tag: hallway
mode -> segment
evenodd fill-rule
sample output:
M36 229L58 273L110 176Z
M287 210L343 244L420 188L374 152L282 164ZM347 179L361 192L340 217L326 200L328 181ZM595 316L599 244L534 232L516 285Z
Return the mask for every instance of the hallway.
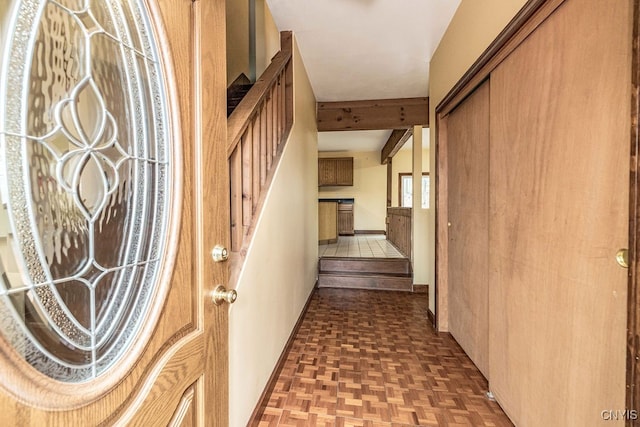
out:
M456 342L447 335L438 336L427 321L427 295L417 293L331 289L316 290L261 418L258 426L378 426L383 427L418 426L512 426L510 422L497 404L486 399L487 382Z

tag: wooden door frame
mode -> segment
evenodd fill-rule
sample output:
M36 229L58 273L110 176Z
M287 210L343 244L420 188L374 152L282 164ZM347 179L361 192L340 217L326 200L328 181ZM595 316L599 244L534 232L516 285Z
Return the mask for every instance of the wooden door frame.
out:
M490 76L490 73L566 0L529 0L491 44L455 85L436 108L435 188L435 201L436 205L435 218L435 327L440 332L448 332L448 312L446 303L448 280L447 197L447 115ZM638 163L640 152L640 0L627 0L632 2L633 23L632 32L632 79L630 87L631 117L630 142L629 233L629 246L630 263L628 283L627 327L626 409L640 411L640 296L637 270L640 266L640 173ZM633 425L634 421L627 418L626 425Z
M640 310L640 296L638 292L638 276L637 272L640 258L640 228L640 198L638 194L640 187L640 176L638 171L640 102L640 0L633 0L632 57L631 108L631 122L630 143L631 147L629 217L629 239L630 263L628 289L627 317L627 345L626 408L640 410L640 363L639 359L640 355L640 320L638 314ZM627 420L627 425L633 425L632 420Z
M201 310L201 325L207 325L204 349L204 385L206 402L197 402L200 418L204 424L229 425L229 378L228 305L218 306L213 303L210 296L218 284L228 285L230 276L229 264L225 262L213 262L209 254L216 245L227 247L231 246L229 169L227 160L226 73L226 45L225 2L192 0L193 18L194 56L197 62L194 66L196 85L194 89L198 111L196 137L200 141L194 154L196 165L194 173L195 209L196 215L194 228L197 259L195 267L200 281L205 282L198 297Z

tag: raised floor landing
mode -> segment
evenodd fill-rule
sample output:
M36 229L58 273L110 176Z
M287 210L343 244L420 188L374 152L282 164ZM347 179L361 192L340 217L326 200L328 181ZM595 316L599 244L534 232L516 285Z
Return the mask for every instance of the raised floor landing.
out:
M354 236L339 236L337 243L324 245L319 245L319 257L346 257L385 258L403 258L404 256L387 240L385 235L356 235Z

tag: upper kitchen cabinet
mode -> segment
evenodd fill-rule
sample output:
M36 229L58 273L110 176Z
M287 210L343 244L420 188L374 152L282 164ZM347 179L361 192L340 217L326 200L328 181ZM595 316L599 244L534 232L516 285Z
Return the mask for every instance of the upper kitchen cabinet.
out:
M353 157L342 157L338 158L318 158L318 186L353 186Z

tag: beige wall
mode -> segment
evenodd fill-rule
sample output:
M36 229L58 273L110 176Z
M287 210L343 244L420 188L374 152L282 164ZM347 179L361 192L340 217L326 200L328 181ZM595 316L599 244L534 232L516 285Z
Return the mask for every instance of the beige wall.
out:
M230 427L240 427L246 425L315 284L318 253L317 234L317 133L315 117L315 98L297 47L294 52L295 94L295 122L255 229L255 237L247 252L246 262L237 285L238 299L230 309L229 349L230 367Z
M241 72L250 77L249 24L249 0L226 1L227 65L227 78L228 86ZM269 64L272 57L280 50L280 38L279 33L265 0L255 0L256 32L256 77L259 77Z
M318 198L354 198L354 230L385 230L386 204L386 165L380 165L380 151L362 152L320 152L318 157L354 157L354 167L353 186L339 187L321 187L318 191Z
M266 0L256 0L256 74L259 78L270 63L272 58L280 49L280 35L270 11L266 5Z
M425 285L429 284L428 269L428 245L429 241L423 237L427 235L427 228L429 213L432 209L421 209L422 197L421 185L413 185L412 233L413 233L412 244L412 255L413 283L416 285ZM414 153L421 151L423 138L428 131L421 126L414 126L414 135L412 139ZM421 182L424 157L419 155L413 157L413 182L417 183Z
M430 106L430 123L436 124L435 108L449 91L526 2L526 0L462 0L451 22L430 62L429 102ZM434 210L429 210L426 232L428 245L428 268L427 283L434 283L435 261L435 221ZM430 166L431 170L435 170L435 147L436 141L435 126L431 126L431 147ZM435 199L435 179L431 179L431 198L430 205L434 207ZM433 312L435 305L433 287L430 287L430 308Z
M227 51L227 86L237 78L239 74L243 73L248 76L250 75L249 64L249 0L231 0L226 2L226 29Z

